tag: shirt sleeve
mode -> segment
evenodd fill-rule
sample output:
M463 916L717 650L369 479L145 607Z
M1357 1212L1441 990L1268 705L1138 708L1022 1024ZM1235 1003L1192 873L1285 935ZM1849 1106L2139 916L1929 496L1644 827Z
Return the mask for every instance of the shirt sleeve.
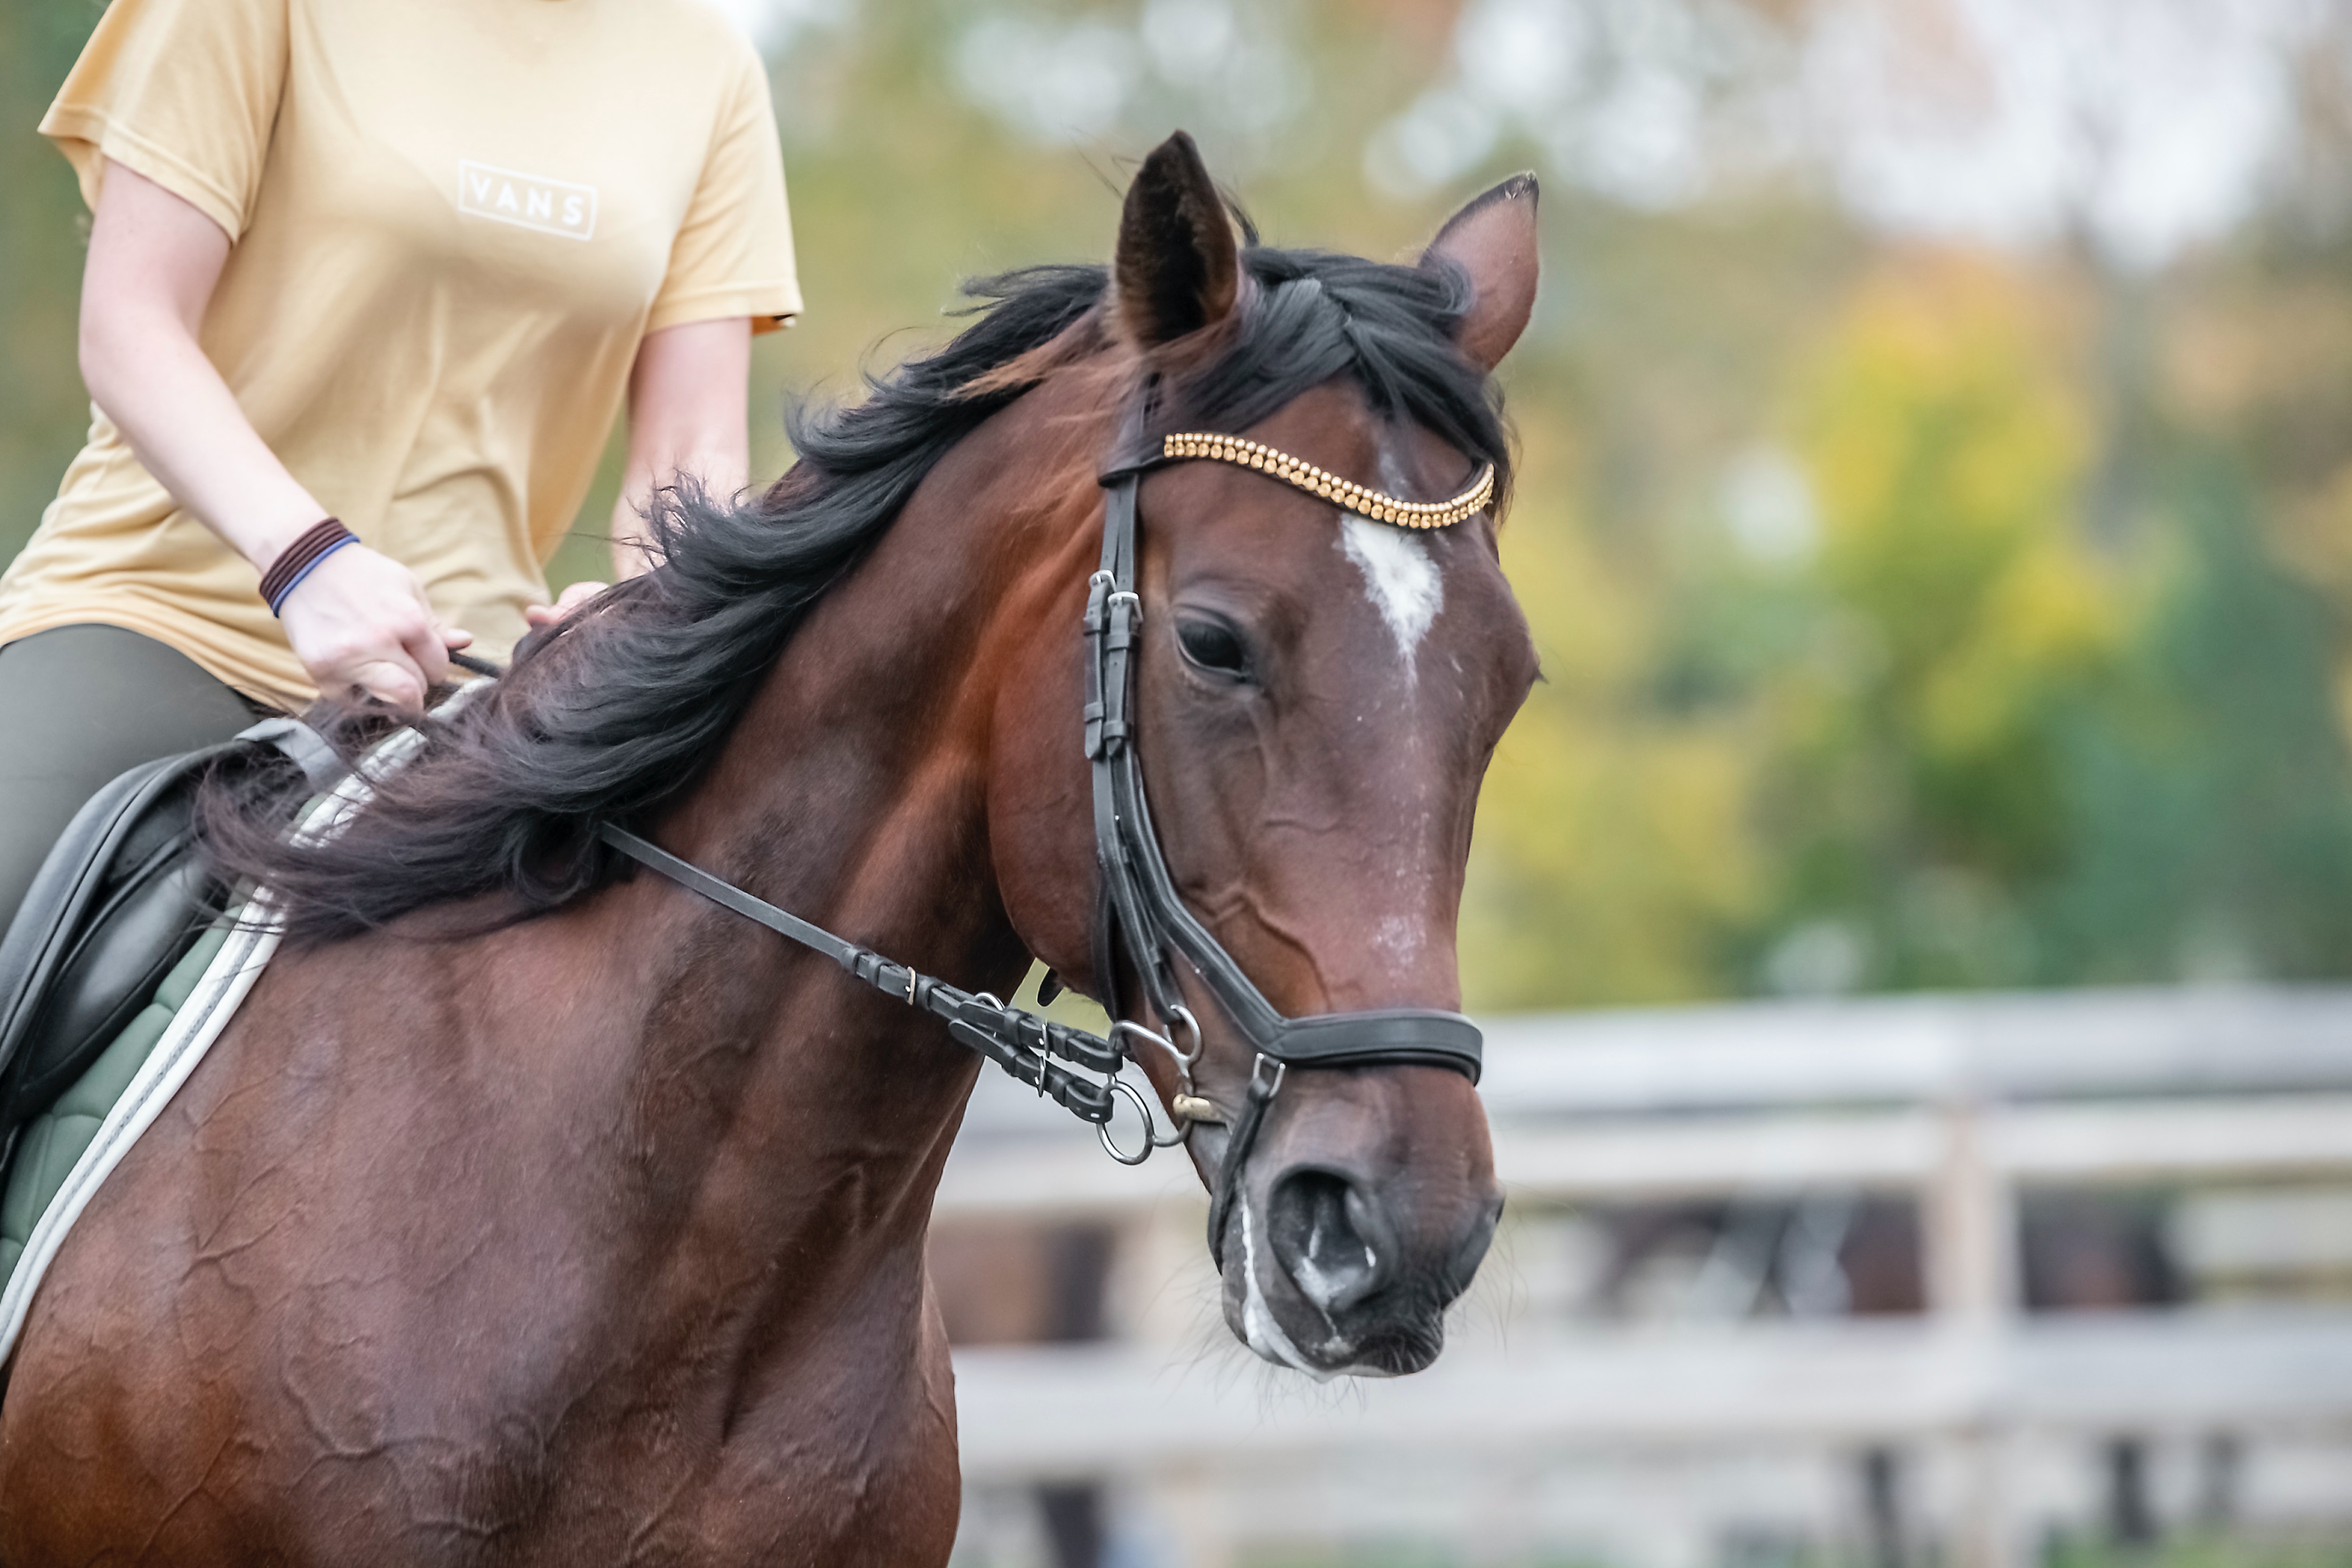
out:
M646 325L646 332L698 321L750 317L757 332L787 325L802 310L780 145L764 67L748 43L741 44L733 89L720 110L700 177L672 246L667 272Z
M287 0L112 0L39 126L74 166L86 204L97 207L106 161L110 158L187 200L236 240L251 217L286 79L289 55Z

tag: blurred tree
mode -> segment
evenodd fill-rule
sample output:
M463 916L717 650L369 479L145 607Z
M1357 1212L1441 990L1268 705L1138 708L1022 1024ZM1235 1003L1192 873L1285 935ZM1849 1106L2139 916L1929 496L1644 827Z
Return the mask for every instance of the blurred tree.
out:
M2327 616L2319 597L2269 554L2254 494L2230 459L2191 445L2171 461L2158 524L2164 583L2120 690L2075 714L2065 741L2067 868L2031 905L2043 944L2036 979L2054 982L2341 977L2352 954L2352 773L2330 689Z
M1749 762L1735 727L1648 710L1630 698L1645 681L1658 614L1595 549L1561 502L1569 489L1557 455L1531 441L1517 504L1504 534L1504 564L1528 615L1547 673L1495 756L1483 796L1460 940L1466 993L1489 1008L1668 1000L1718 991L1720 931L1748 911L1756 873L1743 815Z
M1737 579L1695 606L1717 689L1754 702L1765 735L1753 796L1769 894L1734 946L1758 981L1780 989L2000 985L2342 973L2352 947L2352 781L2330 696L2326 622L2317 600L2268 553L2258 503L2231 464L2175 428L2142 430L2137 444L2164 458L2129 479L2128 493L2154 497L2121 547L2094 553L2090 514L2113 475L2093 470L2087 393L2063 292L1978 261L1944 258L1900 263L1864 287L1801 384L1795 423L1820 521L1818 552L1799 574ZM1745 627L1752 665L1726 674Z
M50 0L0 6L0 342L5 343L5 374L0 374L0 561L11 555L31 533L87 429L87 409L76 358L76 309L86 224L72 174L61 158L31 130L102 9L99 0Z
M1761 780L1760 826L1781 860L1769 928L1844 921L1869 956L1868 978L1894 985L2019 984L2035 974L2034 952L2013 903L2017 890L2053 875L2065 860L2063 730L2112 661L2126 627L2119 587L2077 540L2088 451L2086 414L2051 342L2053 311L2012 276L1987 264L1940 258L1896 266L1866 285L1801 390L1795 425L1820 515L1819 606L1805 655L1768 678L1762 691L1780 742Z

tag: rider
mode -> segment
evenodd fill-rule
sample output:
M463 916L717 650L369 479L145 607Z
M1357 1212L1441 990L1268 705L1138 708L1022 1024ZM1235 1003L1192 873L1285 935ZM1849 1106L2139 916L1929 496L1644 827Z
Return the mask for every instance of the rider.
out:
M292 707L319 693L417 707L457 648L502 658L527 628L560 616L601 584L578 584L551 608L541 567L581 506L617 409L628 407L628 462L613 523L614 573L641 571L639 506L656 485L682 471L720 495L746 482L748 340L800 311L779 145L758 54L703 0L414 0L364 6L323 0L113 0L40 126L72 163L93 216L80 310L80 365L94 405L91 432L37 532L0 581L0 924L81 802L127 767L227 737L251 721L260 699Z

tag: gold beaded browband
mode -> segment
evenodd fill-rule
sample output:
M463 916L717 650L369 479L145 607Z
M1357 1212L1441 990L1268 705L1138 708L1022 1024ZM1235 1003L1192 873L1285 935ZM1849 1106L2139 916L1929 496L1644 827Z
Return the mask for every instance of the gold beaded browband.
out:
M1493 498L1495 471L1492 464L1486 465L1467 489L1451 500L1436 502L1407 502L1365 488L1262 443L1227 435L1192 432L1167 435L1162 445L1164 458L1207 458L1252 468L1371 520L1417 530L1433 530L1452 525L1483 510Z

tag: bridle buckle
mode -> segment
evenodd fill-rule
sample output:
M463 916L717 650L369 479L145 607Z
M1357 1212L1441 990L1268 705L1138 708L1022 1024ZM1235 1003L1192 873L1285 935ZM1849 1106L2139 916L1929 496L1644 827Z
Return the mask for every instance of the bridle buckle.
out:
M1246 1092L1254 1099L1270 1100L1278 1091L1286 1076L1287 1063L1261 1052L1256 1056ZM1270 1066L1272 1070L1270 1078L1266 1072Z

